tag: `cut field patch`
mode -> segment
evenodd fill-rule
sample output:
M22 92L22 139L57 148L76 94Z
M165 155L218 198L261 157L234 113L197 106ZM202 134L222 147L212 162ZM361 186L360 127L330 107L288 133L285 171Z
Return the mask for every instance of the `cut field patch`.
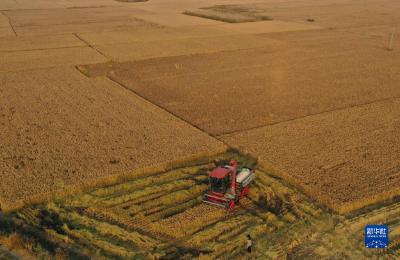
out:
M188 166L137 178L129 178L117 184L107 186L46 204L31 206L10 214L0 220L0 225L7 219L10 227L17 231L24 239L31 239L32 244L47 245L45 252L50 256L60 252L67 257L83 258L89 256L112 258L153 259L217 259L222 258L239 259L245 255L246 234L250 234L255 242L255 255L260 258L277 257L292 257L305 254L314 257L332 257L338 254L349 258L370 257L378 253L362 249L362 238L358 236L364 219L379 220L382 216L381 212L389 212L392 223L399 223L398 207L391 206L367 215L361 219L357 217L346 221L341 217L330 213L315 204L297 190L262 170L256 169L256 177L248 197L242 199L233 213L201 203L202 195L207 187L207 172L217 164L222 164L233 158L238 160L240 164L257 167L255 160L232 153L219 156L214 162L187 162ZM398 248L394 247L384 253L395 255ZM396 241L399 235L396 231L391 238ZM341 240L341 244L332 244L337 238ZM309 246L319 242L319 247ZM351 230L351 234L344 232L344 229Z

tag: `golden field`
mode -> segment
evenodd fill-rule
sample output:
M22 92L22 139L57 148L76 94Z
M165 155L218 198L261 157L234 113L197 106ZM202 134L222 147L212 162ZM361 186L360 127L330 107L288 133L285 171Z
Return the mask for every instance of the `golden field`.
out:
M344 258L382 257L395 258L399 248L398 228L399 164L399 91L400 42L399 38L400 2L393 0L266 0L258 1L230 0L159 0L137 1L92 0L1 0L0 5L0 222L0 256L13 257L30 252L40 258L86 257L113 258L243 258L243 236L247 231L256 237L256 250L259 258L331 258L332 254ZM249 197L233 215L201 204L198 199L207 188L206 173L213 161L231 148L257 159L258 178ZM373 254L361 249L362 226L367 223L389 221L392 231L391 248ZM6 228L12 222L15 234ZM349 236L344 233L349 227L353 233ZM228 152L225 156L239 156Z
M391 240L398 241L400 237L397 229L400 207L398 203L347 219L332 213L308 199L305 195L266 172L256 169L256 179L247 198L242 198L234 213L202 203L201 198L207 186L207 172L216 165L211 162L125 180L117 184L95 189L89 192L53 201L49 203L26 207L18 211L6 215L9 227L18 233L0 236L0 240L18 248L18 241L28 241L35 248L42 247L40 251L19 244L19 249L38 255L50 257L55 254L70 258L84 258L89 257L119 259L207 259L246 258L245 247L246 235L250 234L255 242L255 253L252 257L265 258L285 258L305 256L315 258L329 258L339 254L350 259L382 256L395 257L399 251L398 244L394 243L391 248L382 253L362 249L363 238L360 232L366 223L386 219L390 220ZM238 158L241 163L257 166L252 159L230 153L219 157L217 165L232 157ZM0 225L5 225L4 219Z

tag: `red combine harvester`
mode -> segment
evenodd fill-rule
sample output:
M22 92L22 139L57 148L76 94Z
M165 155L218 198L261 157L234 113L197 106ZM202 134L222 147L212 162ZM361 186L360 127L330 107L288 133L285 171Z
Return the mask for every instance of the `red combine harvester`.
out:
M237 161L231 160L229 165L220 166L210 172L209 177L209 188L204 195L203 200L206 203L219 206L224 207L230 210L234 209L236 203L238 203L240 198L248 194L249 190L249 185L255 177L255 170L245 167L238 169Z

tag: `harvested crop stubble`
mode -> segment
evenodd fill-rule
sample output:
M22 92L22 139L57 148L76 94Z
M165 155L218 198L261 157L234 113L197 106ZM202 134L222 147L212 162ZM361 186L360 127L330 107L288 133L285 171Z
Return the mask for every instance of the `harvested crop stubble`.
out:
M255 224L254 220L249 222L245 224L247 225L239 225L233 228L227 232L225 232L219 235L213 242L223 243L234 237L242 235L251 225ZM207 245L207 244L208 243L204 244Z
M225 221L219 222L211 227L208 228L193 235L186 243L190 245L197 246L199 246L205 242L212 240L218 237L222 234L228 233L230 231L239 226L245 225L252 220L253 216L245 215L240 215L229 219Z
M143 177L135 181L129 181L125 183L119 184L97 189L88 194L67 199L66 203L73 207L87 207L95 205L108 207L131 208L134 213L135 204L140 204L140 209L143 209L144 204L149 203L157 203L161 197L168 201L168 197L170 194L171 188L175 187L179 191L179 187L185 189L189 188L191 191L183 190L176 194L187 195L191 192L198 194L200 189L204 189L203 185L190 185L199 180L194 178L198 172L201 168L188 167L178 170L173 170L169 172L150 176L148 177Z
M40 221L37 217L37 215L38 211L33 208L29 207L27 207L22 210L18 212L17 211L17 216L21 219L32 225L36 226L40 225Z
M202 204L196 207L187 209L187 210L181 213L160 221L152 224L152 229L157 231L169 237L180 238L192 234L203 227L227 216L228 213L223 209L213 207L205 204Z
M48 237L48 239L56 243L58 243L73 244L76 242L71 239L71 238L66 235L58 233L55 230L51 229L45 229L45 231Z
M133 193L124 194L124 195L107 199L108 200L101 201L103 205L108 207L120 204L137 199L143 197L153 194L168 192L178 189L188 188L191 187L196 184L193 180L176 180L178 181L174 181L161 185L148 187Z
M206 190L208 186L206 185L196 185L187 189L179 190L175 192L172 192L164 196L142 203L129 206L129 214L135 214L141 212L146 215L151 214L149 210L154 210L154 207L162 207L159 209L163 209L166 207L171 205L175 205L179 203L185 202L198 196Z
M81 242L91 246L94 246L100 249L109 254L110 254L121 257L127 257L132 258L136 256L136 253L127 249L123 247L112 244L104 240L98 239L97 237L87 230L73 230L66 228L65 227L65 232L69 235L81 241Z
M244 234L250 234L254 238L258 237L259 235L267 233L271 229L265 224L258 223L253 226L246 229L242 234L238 236L232 237L229 240L222 243L215 243L211 246L213 253L208 256L210 260L211 259L223 258L226 254L234 255L241 251L245 247L246 239Z
M121 241L127 242L132 244L138 249L149 250L157 245L157 241L151 238L138 233L133 231L127 231L115 225L109 224L105 222L101 222L78 214L74 212L71 213L65 214L64 213L64 217L70 221L81 226L83 226L88 229L91 228L95 230L99 234L106 237L113 237Z
M114 196L120 193L127 193L135 190L141 187L147 187L145 186L155 185L166 182L187 177L194 175L199 171L199 167L189 167L175 170L164 173L146 177L136 180L130 181L115 185L97 189L90 194L102 197L110 196L110 195Z
M92 207L86 208L91 198L103 198L92 195L77 203L72 206L69 199L32 207L19 211L16 218L40 234L46 232L45 240L85 256L96 256L108 258L159 259L163 257L177 259L195 259L200 252L200 259L233 259L240 258L245 248L246 233L255 238L256 257L261 259L268 258L285 257L287 252L297 252L304 249L309 252L320 254L320 250L315 248L317 241L324 253L331 252L329 256L341 255L345 252L355 251L353 259L366 259L358 249L347 250L357 244L343 235L343 230L350 231L350 235L361 242L362 230L366 222L379 223L386 218L390 218L391 241L395 242L400 232L396 228L399 221L400 204L395 204L369 212L366 216L344 219L332 215L312 204L305 196L260 169L251 188L250 197L242 198L236 209L232 214L223 209L201 203L201 196L194 197L190 194L185 194L190 200L183 203L179 201L166 205L157 203L165 198L168 203L175 194L167 192L157 199L145 199L143 210L136 212L134 216L129 216L131 210L136 208L129 206L140 206L130 201L113 207L105 208L99 201ZM273 214L271 209L261 205L260 200L275 201L278 196L285 202L278 205L287 205L286 210L283 214ZM56 214L50 214L52 222L40 223L43 210ZM140 192L142 187L125 193L117 193L116 197ZM198 186L203 189L206 185L195 182L193 189ZM158 184L150 184L146 188L160 188ZM250 166L252 159L242 159ZM237 158L228 153L225 158ZM201 175L191 175L187 178L192 179ZM60 230L65 231L67 235L59 235ZM311 254L299 254L305 258ZM111 193L104 198L112 198ZM338 233L342 239L337 241ZM82 197L81 193L74 197ZM330 232L336 227L334 234ZM338 220L341 225L336 226ZM396 247L391 249L395 253Z
M109 210L97 208L89 208L85 210L85 214L100 221L103 221L115 224L124 227L129 230L136 229L143 229L152 222L148 218L143 216L139 214L133 217L127 216L126 214L119 212L114 212L116 211L110 212Z
M152 221L157 221L163 218L169 217L179 213L182 212L188 208L194 207L200 203L201 203L201 197L199 198L193 199L183 203L163 209L150 215L146 216L146 219L148 219Z

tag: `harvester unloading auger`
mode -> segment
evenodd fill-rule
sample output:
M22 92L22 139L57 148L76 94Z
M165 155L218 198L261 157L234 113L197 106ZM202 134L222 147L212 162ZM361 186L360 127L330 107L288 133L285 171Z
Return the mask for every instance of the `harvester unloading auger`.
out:
M203 197L203 201L209 204L224 207L230 210L234 209L236 203L238 203L240 198L247 195L250 188L250 184L255 177L255 170L250 168L244 167L238 168L238 164L236 160L232 160L228 165L218 167L209 173L209 188Z

